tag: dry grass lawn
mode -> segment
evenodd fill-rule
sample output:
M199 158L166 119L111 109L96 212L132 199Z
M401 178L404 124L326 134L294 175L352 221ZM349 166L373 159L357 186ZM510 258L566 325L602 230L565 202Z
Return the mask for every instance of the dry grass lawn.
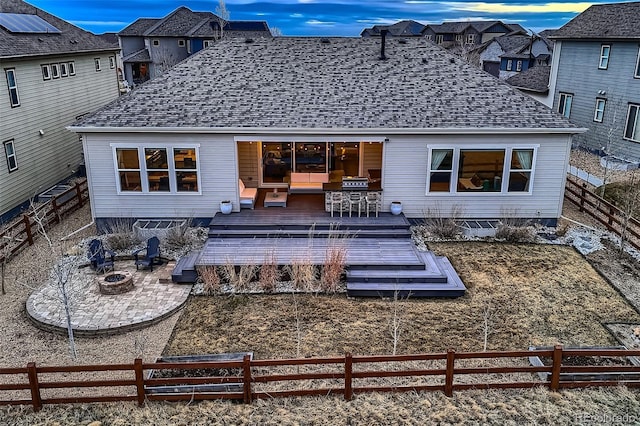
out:
M164 353L168 355L253 351L256 358L276 358L342 355L346 352L357 354L389 354L393 348L389 325L393 317L394 303L398 303L401 326L398 353L438 352L451 348L461 351L482 351L484 335L483 318L488 309L492 331L488 340L488 349L503 350L525 349L530 345L611 345L617 343L601 324L609 322L640 322L640 315L571 247L547 245L515 245L473 242L458 243L431 243L430 248L437 254L448 256L468 288L467 296L456 299L412 299L395 302L391 299L348 299L344 296L276 295L194 297L184 310ZM298 354L298 334L300 334L300 350Z

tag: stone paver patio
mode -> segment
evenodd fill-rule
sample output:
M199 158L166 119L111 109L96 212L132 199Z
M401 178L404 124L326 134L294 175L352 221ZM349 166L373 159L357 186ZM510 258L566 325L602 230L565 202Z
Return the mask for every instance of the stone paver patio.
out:
M76 279L78 283L89 283L81 290L76 292L71 304L72 312L72 327L77 335L93 335L114 334L141 328L155 323L171 315L181 308L188 299L192 285L162 283L160 278L169 279L173 266L166 265L155 267L153 272L141 270L137 272L133 261L116 261L116 271L128 271L133 275L134 289L124 294L110 295L101 294L95 280L98 275L89 267L81 268ZM52 285L45 285L30 295L26 304L28 316L38 327L53 331L66 333L66 323L64 307L60 300L57 288Z

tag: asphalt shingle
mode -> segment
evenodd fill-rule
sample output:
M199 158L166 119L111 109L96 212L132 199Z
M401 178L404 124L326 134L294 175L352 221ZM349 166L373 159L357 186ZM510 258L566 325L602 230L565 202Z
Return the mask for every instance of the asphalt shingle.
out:
M76 124L80 127L132 127L257 128L336 128L340 129L413 128L447 129L490 128L574 128L570 122L538 102L423 39L391 39L386 42L386 60L380 60L380 38L343 38L277 37L257 39L249 43L240 39L224 39L175 66L161 77L148 82Z
M614 39L618 38L623 39L640 39L640 2L631 2L627 3L620 3L593 5L570 21L554 33L550 38L555 39Z

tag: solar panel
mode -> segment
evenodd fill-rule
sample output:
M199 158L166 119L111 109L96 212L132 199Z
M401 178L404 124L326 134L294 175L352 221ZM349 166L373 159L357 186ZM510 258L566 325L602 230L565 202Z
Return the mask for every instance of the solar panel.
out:
M0 13L0 25L8 31L14 33L54 33L58 34L62 32L54 26L50 24L39 16L30 14Z

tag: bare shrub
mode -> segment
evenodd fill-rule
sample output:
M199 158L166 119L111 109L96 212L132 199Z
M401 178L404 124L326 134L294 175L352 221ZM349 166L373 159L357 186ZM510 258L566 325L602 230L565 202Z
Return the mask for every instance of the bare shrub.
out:
M461 233L461 229L456 222L463 216L463 210L461 206L457 205L452 206L449 214L445 214L442 208L438 204L433 208L429 208L425 211L424 216L423 225L426 232L431 236L442 239L454 239Z
M105 238L105 242L109 249L114 250L129 250L135 247L141 243L140 238L136 236L132 228L132 225L129 220L122 218L118 218L109 222L107 226L107 234Z
M267 293L275 292L276 284L280 279L282 274L280 269L278 267L275 251L272 249L265 254L265 257L259 271L259 278L258 280L260 288Z
M318 272L317 267L313 264L309 258L299 258L297 259L293 259L291 265L287 265L285 269L292 281L295 289L303 291L310 291L314 289L318 279Z
M198 266L197 270L199 276L203 282L203 292L208 295L221 294L221 278L217 267L213 265L206 265L204 266Z
M518 217L518 213L514 211L505 213L498 225L495 236L496 239L511 243L527 243L534 242L536 237L535 229L531 224L529 220Z
M177 226L169 229L168 230L164 238L164 244L170 249L180 249L186 246L191 246L193 238L193 236L188 232L190 228L186 224L181 226Z
M342 276L345 271L346 263L348 234L332 233L328 239L328 243L322 270L320 284L322 291L335 293L338 289ZM332 230L334 230L332 225Z
M232 287L235 292L244 292L248 290L250 284L254 279L259 266L251 263L238 266L237 267L229 257L227 259L220 269L220 273L224 280Z

